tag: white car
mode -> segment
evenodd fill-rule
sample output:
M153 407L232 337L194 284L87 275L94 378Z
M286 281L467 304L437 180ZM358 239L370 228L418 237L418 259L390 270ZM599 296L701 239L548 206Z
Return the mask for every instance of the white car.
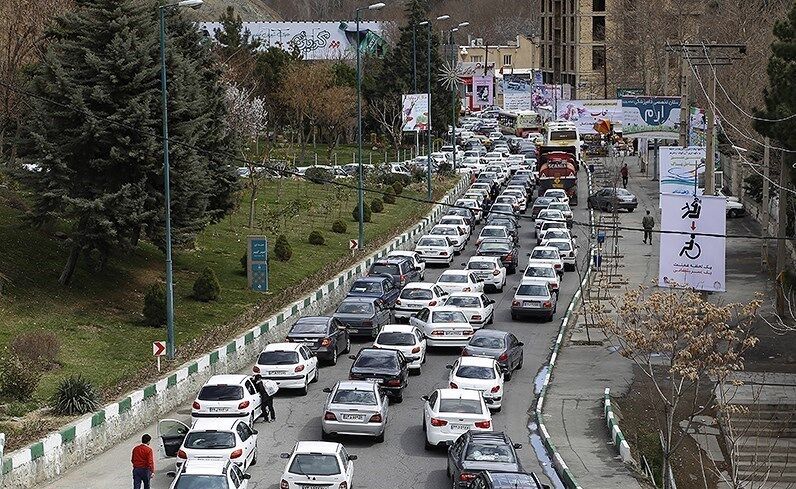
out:
M333 442L299 441L294 447L292 453L282 453L280 457L288 461L280 482L280 489L297 489L318 488L351 489L354 468L353 461L357 459L356 455L350 455L342 444Z
M499 292L502 292L507 280L507 271L501 261L500 257L486 256L472 256L469 260L464 269L470 271L475 275L478 280L483 281L484 287L490 286Z
M445 236L449 238L453 244L455 252L460 253L464 248L467 241L468 237L463 228L453 225L446 225L436 224L428 233L429 236Z
M476 241L476 246L480 245L483 240L491 238L508 239L513 239L510 235L506 227L502 226L490 225L485 225L482 229Z
M535 232L537 237L538 237L543 224L546 222L554 222L563 223L565 227L567 222L562 212L558 210L543 209L539 213L535 219Z
M458 358L452 365L447 366L451 371L449 377L449 387L455 389L469 389L481 392L490 410L500 411L502 407L504 380L502 370L495 359L486 357L466 356Z
M544 263L552 265L558 274L561 275L564 273L563 262L557 247L541 246L537 246L529 253L529 264Z
M561 212L563 216L567 221L571 225L572 220L573 222L574 215L572 210L568 203L560 202L551 202L546 209L551 210L557 210Z
M242 471L238 466L228 461L216 461L191 460L182 464L176 473L175 478L169 489L176 489L200 487L210 487L218 489L248 489L251 475Z
M411 325L402 325L395 324L384 326L374 342L373 347L401 351L408 362L408 368L413 371L419 374L426 357L427 342L424 334L418 327Z
M202 387L192 405L192 418L209 417L213 418L226 417L236 417L247 418L251 427L255 421L262 413L261 397L256 390L253 376L234 374L226 375L213 375Z
M421 329L426 337L428 346L438 346L465 347L474 333L473 328L462 311L454 307L441 306L433 309L423 308L414 316L410 318L410 324Z
M538 238L538 244L544 246L546 240L551 239L568 239L574 243L573 237L569 229L565 228L548 228L541 232Z
M460 216L446 215L441 218L439 222L440 225L453 225L462 228L465 232L468 238L470 237L472 232L472 228L467 219Z
M508 188L502 192L501 196L509 196L513 197L517 200L518 206L520 213L525 213L527 209L527 195L517 187L509 189Z
M306 395L309 383L318 381L318 358L303 343L271 343L261 352L253 369L253 373L263 378L272 380L277 383L280 389L300 389L301 395Z
M424 401L423 428L425 435L425 448L429 450L436 446L450 444L467 431L493 431L492 416L480 392L468 389L437 389L431 395L421 397Z
M404 287L396 301L393 311L393 315L396 320L408 319L416 312L425 307L432 307L441 305L448 293L443 290L435 283L417 282L411 282Z
M578 251L577 246L573 244L571 240L565 239L548 239L545 246L558 248L561 257L563 261L565 270L575 270L577 261Z
M541 224L536 233L537 237L537 244L541 244L541 236L545 235L546 232L551 229L560 229L567 230L569 229L566 222L554 221L542 221Z
M168 458L175 457L178 465L196 460L231 461L245 471L249 466L257 463L257 431L252 429L245 420L234 418L202 418L194 420L190 427L180 421L172 419L164 419L159 421L157 426L159 458ZM174 447L179 447L175 454Z
M522 280L531 279L542 281L546 281L551 291L557 295L558 295L560 287L560 278L553 265L539 262L541 263L530 263L523 274Z
M455 252L452 242L446 236L437 236L423 235L417 242L414 250L419 254L426 263L434 263L448 265L452 262Z
M426 264L422 257L415 251L409 250L393 250L388 253L386 257L405 257L410 259L413 267L417 269L420 275L420 281L424 280Z
M494 319L494 301L482 293L474 292L458 292L449 295L444 304L446 306L453 306L458 308L463 311L474 329L479 329L488 324L492 324Z
M547 189L543 196L548 197L554 197L558 198L560 202L569 203L569 199L565 190L561 189Z
M521 212L522 210L520 202L516 197L511 195L501 194L495 200L494 204L506 204L510 205L514 208L515 212Z
M466 270L445 270L438 278L436 283L441 289L449 294L456 292L483 292L484 283L479 281L472 273Z

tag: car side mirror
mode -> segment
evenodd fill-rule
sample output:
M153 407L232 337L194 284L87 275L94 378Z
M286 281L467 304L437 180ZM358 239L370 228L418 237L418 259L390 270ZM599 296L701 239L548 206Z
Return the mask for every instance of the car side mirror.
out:
M259 433L258 430L252 430L252 432L255 436L256 435Z
M447 364L446 367L446 369L452 370L453 369L453 365L449 364Z
M289 459L290 457L290 453L284 452L280 454L280 458L283 459Z
M171 478L175 478L176 476L176 472L174 471L168 471L166 474L167 476Z
M356 358L356 356L354 355L349 355L349 357L351 360L355 360Z
M513 446L514 448L520 450L518 449L522 449L523 445L519 443L517 443L513 444Z
M242 475L242 479L246 480L250 480L252 476L250 475L252 474L245 473Z
M322 389L322 392L327 393L331 393L332 391L332 389L328 387Z
M521 341L517 343L517 346L524 346L524 342L521 342Z
M358 459L358 456L356 455L349 455L348 458L350 461L354 461Z
M425 402L429 402L429 397L428 395L425 395L421 396L421 399L425 401Z

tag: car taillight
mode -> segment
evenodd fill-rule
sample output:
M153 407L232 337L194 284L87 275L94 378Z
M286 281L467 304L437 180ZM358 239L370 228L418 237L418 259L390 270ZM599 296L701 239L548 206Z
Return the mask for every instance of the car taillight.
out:
M489 420L485 420L487 421L480 421L475 423L475 425L477 428L488 429L491 427L491 421Z
M254 373L260 373L260 370L258 366L254 366L253 369L252 369Z
M469 482L475 479L476 475L476 474L464 472L460 474L459 479L460 481Z
M436 418L431 418L431 425L437 427L447 426L448 422L444 420Z
M512 306L520 306L520 301L516 300L513 300L512 302Z
M202 409L201 408L200 404L196 401L194 401L192 405L192 408L196 410Z
M178 458L187 460L187 454L184 450L180 449L177 454L177 456Z
M441 256L446 256L449 254L445 251L443 251L438 254Z
M335 414L329 411L326 411L324 415L324 419L327 420L336 421L337 419Z
M550 301L545 301L543 304L544 307L552 307L552 302Z
M450 388L454 389L458 389L458 385L456 383L452 382L449 383Z
M282 479L280 483L280 489L289 489L289 484L286 480Z
M495 386L491 389L491 393L496 393L500 390L500 386L498 385L499 386Z
M401 385L401 383L400 379L391 379L386 382L386 385L389 386L393 387L397 387Z
M470 356L470 355L469 351L465 348L463 348L461 352L461 356Z
M513 259L513 255L514 254L510 253L508 254L503 258L506 260L511 260Z
M382 422L382 418L380 414L375 414L370 418L369 422L374 423L380 423Z
M555 263L554 268L559 269L557 268L561 268L561 265L560 264L556 264Z
M239 402L238 409L245 409L249 407L250 403L250 401L244 401L240 403Z
M402 303L400 299L396 299L396 305L401 305Z
M505 361L509 358L508 357L507 353L503 352L498 358L498 361Z
M294 370L295 373L301 372L305 369L305 365L297 365Z
M400 275L399 279L402 286L405 285L406 281L406 277L403 273L402 275Z
M327 338L329 337L325 338L321 341L321 346L326 347L330 346L332 342L331 338Z
M437 305L437 301L435 300L433 300L428 303L429 306L433 306Z
M421 349L418 345L418 347L413 348L411 352L412 353L418 353L422 350Z
M230 459L236 459L242 456L243 454L243 450L241 449L235 449L230 455Z
M559 285L558 283L552 282L550 284L552 289L558 289Z
M500 274L499 270L494 270L492 273L493 276L498 276Z

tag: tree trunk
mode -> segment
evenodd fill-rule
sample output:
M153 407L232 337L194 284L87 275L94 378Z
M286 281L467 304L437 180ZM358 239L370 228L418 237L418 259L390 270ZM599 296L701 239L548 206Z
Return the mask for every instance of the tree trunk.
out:
M73 244L70 250L70 253L67 261L58 281L59 285L66 286L70 284L72 278L82 249L80 245Z
M250 190L251 188L249 213L248 226L252 230L254 227L255 216L256 204L255 204L257 189L257 185L254 180L254 176L250 174Z

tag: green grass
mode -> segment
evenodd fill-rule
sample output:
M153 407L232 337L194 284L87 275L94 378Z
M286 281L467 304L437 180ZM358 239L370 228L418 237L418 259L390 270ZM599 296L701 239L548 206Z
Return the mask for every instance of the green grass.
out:
M356 145L351 144L339 145L332 151L332 157L329 156L327 144L317 144L314 149L310 141L307 146L304 163L296 159L296 166L307 166L315 163L315 155L317 154L317 164L328 165L336 164L341 165L349 164L355 162ZM385 162L405 161L411 158L414 150L413 146L402 147L399 154L392 146L386 149L373 149L373 145L363 142L363 162L368 164L379 165ZM299 158L301 149L299 144L294 144L292 148L285 144L281 144L271 149L271 159L284 159L292 162L294 158ZM425 154L425 141L421 139L421 152ZM264 148L260 146L261 154Z
M286 179L265 182L257 198L257 229L248 230L248 191L243 192L238 210L221 222L209 227L199 235L194 250L176 250L174 254L176 338L181 360L232 337L254 319L250 311L256 306L261 308L260 317L312 286L316 288L323 278L352 260L347 240L356 237L357 227L351 215L356 199L355 190ZM59 369L44 373L35 395L39 399L47 399L54 392L58 380L67 375L81 373L112 397L153 375L151 341L165 339L165 329L145 327L141 319L144 292L147 286L164 278L164 257L153 245L144 242L132 253L113 256L103 272L94 272L82 259L70 287L59 287L57 280L66 258L66 246L55 238L53 232L28 228L22 225L22 212L6 205L0 194L0 272L9 278L0 298L0 349L21 332L41 328L56 332L62 340ZM280 262L271 256L270 293L260 294L247 290L246 278L239 262L245 251L247 234L266 234L272 246L279 232L286 233L294 254L289 262ZM430 206L399 198L396 205L388 205L382 214L373 213L373 222L366 225L366 242L375 246L374 241L384 241L429 211ZM194 279L205 266L213 267L221 286L221 299L215 302L201 303L190 298ZM311 230L319 230L327 240L324 246L314 246L306 242ZM348 224L347 234L331 233L331 224L339 218ZM437 183L439 195L454 182L450 181ZM404 195L424 196L419 186L419 193L407 188ZM378 195L365 196L368 203Z

